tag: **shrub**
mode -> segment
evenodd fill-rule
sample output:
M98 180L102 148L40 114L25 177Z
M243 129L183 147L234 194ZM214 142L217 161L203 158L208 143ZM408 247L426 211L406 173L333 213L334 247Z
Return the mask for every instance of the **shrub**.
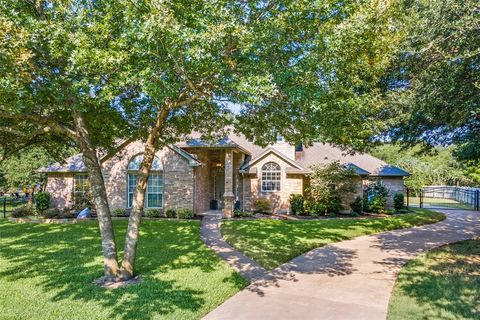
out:
M271 210L271 203L269 199L263 198L261 199L256 199L254 203L255 211L259 213L269 213Z
M176 211L172 209L167 209L169 210L166 210L165 214L167 218L176 218L177 216L177 215Z
M51 198L50 193L46 192L40 192L35 195L35 202L36 210L41 213L46 210L50 208L51 204Z
M394 204L394 208L397 212L398 211L404 208L404 194L402 193L395 193L393 199Z
M125 217L127 216L127 212L126 209L122 208L116 208L112 210L112 216L117 217Z
M362 197L359 196L355 198L355 199L350 205L352 212L359 214L363 214L362 213L364 210L363 206L364 208L363 202L364 202Z
M358 189L358 185L356 177L358 177L354 169L344 165L337 161L326 165L315 165L311 167L312 173L310 176L310 185L306 190L309 199L313 199L315 202L323 204L326 208L326 212L331 212L338 213L342 208L341 197L347 197Z
M395 214L396 211L391 209L389 209L385 211L385 214L391 215Z
M161 212L160 211L159 209L155 209L151 208L146 210L145 210L144 214L147 218L148 217L152 218L159 217Z
M313 216L317 216L326 214L327 208L324 204L319 202L312 199L308 199L304 200L304 211L306 215Z
M304 199L303 195L299 194L291 194L289 197L290 208L293 215L303 215L305 214L304 205Z
M337 214L341 211L342 207L341 199L339 195L337 194L333 194L326 205L326 209L329 214Z
M75 203L72 208L76 211L80 211L86 208L94 208L93 202L93 198L90 192L86 192L88 193L80 194L76 194L75 197Z
M61 213L60 217L63 218L76 218L76 216L75 212L68 208L64 208L62 212Z
M11 217L16 218L26 217L32 215L33 215L33 210L31 206L25 205L27 206L22 206L17 208L13 210L10 214Z
M365 196L364 203L367 210L371 212L378 213L384 212L388 195L389 195L389 190L385 187L381 181L377 181L377 182L370 184L367 188L365 192Z
M234 217L251 217L252 215L252 213L250 212L244 211L240 209L236 210L234 210Z
M44 218L48 219L57 218L61 218L62 216L62 212L59 210L55 208L51 208L46 210L45 210L42 215Z
M375 213L383 213L385 209L386 203L386 198L379 195L373 195L368 202L368 211Z
M182 219L192 219L194 216L194 214L192 210L188 209L182 209L177 211L177 218Z

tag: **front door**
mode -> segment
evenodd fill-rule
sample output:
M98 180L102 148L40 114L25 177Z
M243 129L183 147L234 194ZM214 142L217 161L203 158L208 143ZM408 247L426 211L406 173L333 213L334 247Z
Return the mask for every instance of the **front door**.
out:
M211 198L212 196L212 200L216 201L217 207L218 210L222 210L224 207L224 203L223 199L225 184L225 176L223 170L216 170L213 174L213 188Z

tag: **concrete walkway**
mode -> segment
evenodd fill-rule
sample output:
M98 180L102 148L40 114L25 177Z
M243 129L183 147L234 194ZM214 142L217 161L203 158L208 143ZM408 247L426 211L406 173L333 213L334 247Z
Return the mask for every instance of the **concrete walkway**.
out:
M261 266L255 261L239 252L229 245L222 237L220 231L220 221L222 217L222 213L219 211L212 211L201 214L203 215L201 229L201 238L210 248L222 258L235 270L245 278L252 282L259 280L268 279L273 280L272 276Z
M251 285L228 300L205 317L205 319L364 319L373 320L386 318L390 295L398 273L407 260L422 252L444 244L480 236L480 212L453 210L437 210L446 214L448 219L435 224L365 236L315 249L286 263L273 271L269 276L275 278L255 281Z

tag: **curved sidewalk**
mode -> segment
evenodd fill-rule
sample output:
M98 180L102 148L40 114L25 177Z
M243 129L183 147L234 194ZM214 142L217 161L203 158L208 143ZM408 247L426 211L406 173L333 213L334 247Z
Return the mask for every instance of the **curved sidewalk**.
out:
M228 263L231 267L245 278L252 282L263 279L272 279L271 275L269 275L267 271L255 261L239 252L232 247L222 238L220 230L220 221L223 214L212 211L203 214L201 229L201 239L217 254Z
M480 236L480 213L472 211L448 210L435 210L447 214L447 219L439 223L360 237L315 249L300 256L272 271L273 279L257 280L244 290L235 295L205 317L205 319L364 319L373 320L386 318L390 295L398 273L406 261L420 253L438 246Z

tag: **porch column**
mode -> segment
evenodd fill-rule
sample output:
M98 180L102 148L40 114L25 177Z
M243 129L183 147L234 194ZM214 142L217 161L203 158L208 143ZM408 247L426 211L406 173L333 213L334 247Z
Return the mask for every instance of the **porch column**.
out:
M224 200L224 216L228 218L233 217L234 195L233 190L233 151L227 149L225 152L225 179L224 196L223 194Z

